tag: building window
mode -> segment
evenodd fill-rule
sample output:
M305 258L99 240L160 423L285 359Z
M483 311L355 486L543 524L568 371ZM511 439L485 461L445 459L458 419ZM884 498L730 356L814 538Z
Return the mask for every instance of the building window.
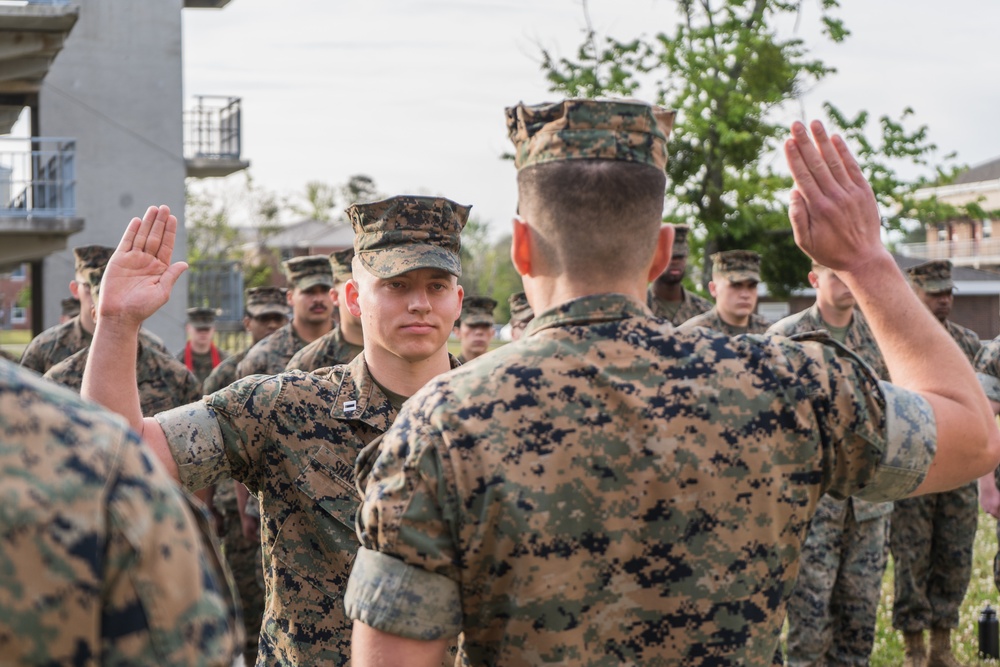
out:
M18 306L13 306L11 313L11 324L21 324L25 322L27 318L26 309Z
M10 273L10 279L14 281L21 281L25 280L26 276L26 264L21 264Z
M987 219L982 222L982 238L987 239L992 237L992 220Z

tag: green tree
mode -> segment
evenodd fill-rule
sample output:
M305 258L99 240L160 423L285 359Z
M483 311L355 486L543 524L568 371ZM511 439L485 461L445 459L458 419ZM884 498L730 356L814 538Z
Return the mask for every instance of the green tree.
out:
M490 296L499 302L495 314L498 323L509 320L509 306L507 302L509 295L522 290L520 277L515 270L510 257L511 236L508 234L494 241L489 240L489 227L477 219L472 217L463 229L461 254L462 266L462 275L459 281L467 295Z
M710 276L709 255L722 249L751 248L763 256L762 276L774 294L785 294L804 282L809 260L796 249L788 224L784 194L791 185L789 177L772 169L771 160L788 130L773 121L776 110L834 71L809 55L801 39L780 37L776 26L799 10L801 3L778 0L680 0L677 4L680 17L675 27L647 39L621 41L611 38L597 39L583 2L588 31L573 60L542 51L542 69L553 91L576 97L608 95L635 96L651 87L652 99L679 112L669 145L668 183L664 219L668 222L690 224L696 231L691 239L693 250L704 250L703 282ZM908 134L899 123L882 118L888 152L880 156L875 149L865 155L864 165L884 205L902 202L903 192L916 186L901 179L879 180L893 171L885 165L895 159L923 160L936 148L926 140L926 127ZM850 35L842 22L831 14L839 5L838 0L820 0L824 37L838 43ZM862 127L848 137L860 140L867 115L850 119L840 116L844 128L857 121ZM895 218L915 213L906 208L896 209Z

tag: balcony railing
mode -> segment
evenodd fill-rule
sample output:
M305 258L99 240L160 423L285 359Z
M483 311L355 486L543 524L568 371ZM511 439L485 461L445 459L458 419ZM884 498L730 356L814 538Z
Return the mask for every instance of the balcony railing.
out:
M915 243L901 244L898 248L901 255L929 260L938 259L951 259L956 265L1000 264L1000 238L989 238L980 240L942 241L935 243Z
M208 96L198 96L194 107L184 113L184 156L189 159L199 158L240 160L241 151L241 99L232 97Z
M55 217L74 217L76 212L75 191L75 140L66 138L39 138L21 139L0 137L0 217L21 217L32 216Z

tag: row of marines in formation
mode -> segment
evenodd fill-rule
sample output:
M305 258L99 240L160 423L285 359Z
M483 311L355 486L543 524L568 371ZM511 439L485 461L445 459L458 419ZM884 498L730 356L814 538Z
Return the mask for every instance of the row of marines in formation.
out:
M957 623L957 602L944 595L941 577L969 582L954 556L916 553L955 526L971 480L992 473L1000 456L1000 436L969 361L913 295L879 240L879 218L871 191L841 140L795 123L785 151L797 186L789 213L798 243L813 259L816 305L771 327L776 337L734 336L751 321L743 292L756 293L759 259L743 250L716 255L710 289L718 305L677 329L669 323L692 309L696 297L682 288L686 229L660 225L671 112L631 101L572 101L507 109L508 128L516 150L520 213L514 224L512 256L531 305L511 304L528 321L523 339L463 364L445 348L453 326L484 327L495 304L462 297L458 249L469 208L440 197L401 196L348 209L355 231L354 253L289 261L289 291L249 290L244 323L257 345L228 358L212 343L209 313L191 312L187 344L175 360L139 325L166 301L184 263L170 263L177 220L161 205L132 220L113 256L92 247L76 252L80 316L33 341L21 361L123 415L134 432L53 387L4 365L4 431L35 443L21 486L74 488L70 505L107 507L107 526L85 526L85 511L63 511L13 483L6 496L20 520L3 534L7 566L0 645L34 664L229 664L240 650L259 665L347 664L354 651L354 664L771 664L788 602L790 664L865 664L874 628L873 578L881 579L889 500L950 524L927 529L892 518L897 598L910 597L893 615L913 664L950 664L949 632ZM241 587L247 646L211 532L167 476L208 502ZM987 397L1000 402L1000 353L986 344L976 362ZM918 293L951 292L948 268L934 263L910 272ZM42 579L49 591L16 594L16 583ZM902 575L896 525L914 561ZM29 541L23 533L36 515L42 520ZM81 349L59 361L74 335ZM103 552L81 564L91 541ZM41 578L39 563L62 565ZM37 405L57 406L37 419ZM936 362L920 360L929 345Z

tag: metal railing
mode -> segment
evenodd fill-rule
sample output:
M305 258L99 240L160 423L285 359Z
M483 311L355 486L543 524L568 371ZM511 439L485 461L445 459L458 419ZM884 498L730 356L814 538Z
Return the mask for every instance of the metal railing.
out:
M0 137L0 217L19 217L33 215L71 217L75 215L75 139L38 137L28 139L20 138Z
M898 249L901 255L926 259L952 259L1000 256L1000 238L990 238L979 240L943 241L935 243L917 243L899 244Z
M197 96L195 106L184 112L184 158L239 159L241 154L241 99L235 97L213 96Z
M200 261L191 264L189 269L188 300L189 306L214 308L218 311L217 322L241 322L244 312L243 296L244 280L241 263L234 261Z

